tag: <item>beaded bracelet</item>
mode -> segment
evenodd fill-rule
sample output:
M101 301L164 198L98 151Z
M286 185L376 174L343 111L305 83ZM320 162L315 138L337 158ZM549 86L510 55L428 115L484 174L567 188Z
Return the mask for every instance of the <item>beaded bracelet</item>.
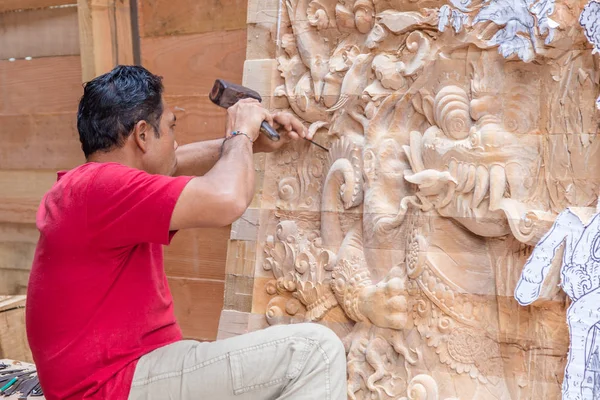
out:
M241 135L245 136L249 139L252 144L253 142L253 141L246 133L239 131L234 131L230 134L232 135L228 138L230 138Z
M227 137L223 140L221 147L221 155L222 155L224 147L226 141L234 137L239 136L246 136L251 143L253 143L253 140L247 134L240 131L234 131L230 134L232 135Z

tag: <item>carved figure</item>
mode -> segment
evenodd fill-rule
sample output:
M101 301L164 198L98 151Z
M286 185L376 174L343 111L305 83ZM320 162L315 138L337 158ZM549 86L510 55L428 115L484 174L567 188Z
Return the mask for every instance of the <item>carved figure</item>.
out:
M331 150L327 153L298 144L268 159L263 201L274 210L260 222L267 234L261 266L270 279L265 288L257 286L255 297L266 296L264 309L268 323L290 323L307 320L330 325L344 338L348 354L349 394L350 399L502 399L557 398L569 342L564 318L566 298L551 284L539 294L548 301L544 307L522 307L512 298L522 268L532 250L565 207L588 207L597 201L600 160L595 101L598 96L600 75L585 35L595 36L593 25L579 29L576 21L591 21L595 6L589 6L583 15L583 4L557 0L458 0L430 2L427 9L409 0L395 2L312 0L290 0L286 3L290 25L282 30L282 46L277 55L283 84L275 90ZM549 274L549 283L558 282L558 274Z

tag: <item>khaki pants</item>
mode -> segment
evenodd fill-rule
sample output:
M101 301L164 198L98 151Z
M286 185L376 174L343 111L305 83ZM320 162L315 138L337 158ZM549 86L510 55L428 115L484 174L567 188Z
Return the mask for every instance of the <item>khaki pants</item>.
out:
M146 399L151 400L185 400L198 399L217 400L282 399L346 400L346 359L343 344L331 330L318 324L304 323L275 326L229 339L207 343L185 340L158 349L142 357L138 362L128 400Z

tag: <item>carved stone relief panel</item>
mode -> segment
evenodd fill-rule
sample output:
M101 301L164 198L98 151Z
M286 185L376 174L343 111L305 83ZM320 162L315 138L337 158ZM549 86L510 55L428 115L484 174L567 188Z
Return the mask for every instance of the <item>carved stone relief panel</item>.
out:
M307 142L296 143L266 158L260 197L252 313L263 315L260 325L312 321L329 325L343 338L348 352L349 399L560 399L570 337L565 317L569 301L558 285L560 260L553 265L537 302L522 308L513 297L524 264L539 241L566 207L596 207L600 181L600 144L597 139L599 82L596 23L600 13L600 3L563 0L283 0L277 10L278 22L272 31L278 79L270 104L289 109L303 119L327 152ZM251 87L252 76L244 77Z

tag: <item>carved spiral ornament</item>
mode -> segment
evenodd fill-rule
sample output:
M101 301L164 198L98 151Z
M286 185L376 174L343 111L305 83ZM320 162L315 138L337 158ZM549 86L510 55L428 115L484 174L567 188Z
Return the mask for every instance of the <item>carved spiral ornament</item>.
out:
M408 397L401 400L438 400L438 386L434 379L430 375L421 374L416 376L410 381L408 385L407 392Z
M295 177L287 177L279 181L278 188L278 194L281 200L288 201L292 201L296 200L300 191L300 185L298 181Z
M308 6L307 15L308 20L311 25L316 27L320 30L325 29L329 26L330 20L329 16L326 9L320 2L316 1L311 1Z
M464 89L454 85L449 85L440 90L436 95L434 105L435 120L437 124L447 136L453 139L458 140L468 138L472 124L472 121L469 110L469 99L467 94Z

